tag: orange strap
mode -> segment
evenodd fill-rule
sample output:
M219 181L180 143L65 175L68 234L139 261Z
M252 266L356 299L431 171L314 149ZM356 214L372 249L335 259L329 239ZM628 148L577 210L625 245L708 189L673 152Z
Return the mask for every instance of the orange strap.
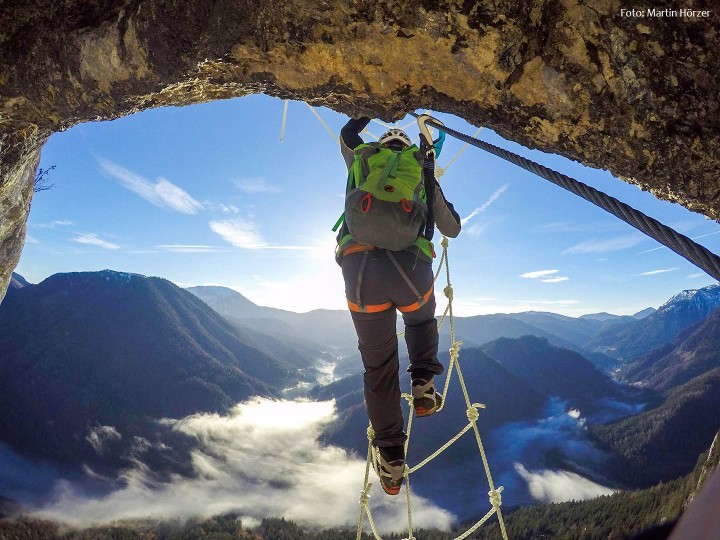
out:
M350 310L355 312L370 313L378 313L389 309L393 307L393 302L387 302L382 304L368 305L361 307L347 298L347 303ZM415 311L421 308L428 300L433 292L433 286L431 286L429 290L423 296L422 306L419 301L406 306L397 306L397 308L400 312L405 313Z
M422 304L418 301L414 303L407 306L398 306L397 308L400 312L405 313L415 311L419 309L426 304L433 292L434 287L431 285L430 289L423 295L423 299Z
M348 255L352 253L367 251L376 249L374 247L368 244L361 244L352 244L348 247L343 250L342 253L343 256Z
M370 313L376 313L384 311L389 309L393 307L392 302L387 302L382 304L372 305L368 305L361 307L357 304L348 299L347 300L348 306L350 310L355 312Z

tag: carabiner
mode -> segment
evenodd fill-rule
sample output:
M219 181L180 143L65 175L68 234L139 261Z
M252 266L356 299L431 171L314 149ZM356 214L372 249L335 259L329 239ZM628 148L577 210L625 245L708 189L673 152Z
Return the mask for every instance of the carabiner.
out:
M430 120L440 125L444 125L443 123L427 114L423 114L419 116L418 115L417 120L421 136L424 138L426 143L429 148L433 148L433 153L435 153L433 140L429 129L425 123Z

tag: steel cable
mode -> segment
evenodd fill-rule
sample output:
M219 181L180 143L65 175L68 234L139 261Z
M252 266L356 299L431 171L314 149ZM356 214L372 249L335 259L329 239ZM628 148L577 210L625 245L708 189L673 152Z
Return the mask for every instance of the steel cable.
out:
M529 171L585 199L603 209L656 240L701 269L714 278L720 281L720 257L691 239L636 209L590 186L514 153L455 130L430 119L426 123L434 128L439 129L456 138L508 161ZM417 118L418 114L411 112L410 114Z

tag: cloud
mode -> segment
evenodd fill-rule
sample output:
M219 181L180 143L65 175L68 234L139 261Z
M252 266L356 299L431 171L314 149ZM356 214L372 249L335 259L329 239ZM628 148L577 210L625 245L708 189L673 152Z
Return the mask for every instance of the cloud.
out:
M654 275L671 272L677 270L677 268L671 268L667 269L660 269L641 273L636 275L637 276L649 276Z
M108 250L115 250L120 249L120 246L110 242L108 242L99 238L96 233L88 233L79 235L72 240L78 243L98 246Z
M698 278L706 276L707 275L703 272L697 272L699 273L694 273L687 276L687 278Z
M208 224L212 230L219 235L226 241L234 246L246 249L259 249L267 247L267 243L262 238L254 223L239 217L231 220L212 221Z
M544 503L557 503L574 500L578 501L611 494L617 491L596 483L573 472L545 470L537 472L530 472L521 463L515 463L515 471L527 482L530 493L537 500Z
M642 242L646 237L636 234L612 238L607 240L588 240L575 245L563 251L562 254L579 254L604 253L626 249L634 246Z
M56 228L60 226L69 226L74 224L74 222L67 220L55 220L48 223L40 224L33 225L34 228L47 228L52 229Z
M193 478L176 477L168 484L153 479L151 472L143 462L124 474L125 486L105 496L84 495L73 485L66 482L58 485L53 502L35 513L40 516L79 525L149 517L205 517L231 511L240 512L243 522L256 522L265 517L283 517L303 524L327 527L351 527L356 524L359 510L358 498L365 472L365 461L337 447L321 445L318 440L324 427L336 418L335 402L285 401L255 398L237 405L225 416L217 414L197 414L178 420L163 420L172 428L197 440L200 447L192 453ZM384 532L401 531L407 520L406 497L388 497L383 494L376 478L372 478L371 509L379 529ZM418 527L436 527L447 530L455 520L452 515L423 498L413 495L413 524Z
M518 276L522 278L538 280L545 283L556 283L566 281L570 278L563 276L558 276L548 277L559 272L556 268L552 270L544 270L529 272Z
M101 160L100 165L105 172L115 178L124 187L140 196L156 206L187 214L194 214L203 209L203 205L178 186L161 177L154 183L112 162L105 160Z
M283 191L280 187L273 185L267 183L264 177L260 177L256 178L245 178L233 180L234 185L240 190L246 193L252 194L263 193L278 193Z
M720 231L715 231L713 232L692 237L691 238L692 240L696 240L702 238L715 235L720 233ZM639 254L643 254L663 249L670 249L665 246L661 244L661 246L646 250L639 252Z
M211 229L229 243L237 247L245 249L308 250L316 249L310 246L277 245L269 244L263 239L254 222L239 217L228 220L216 220L209 223Z
M508 185L503 185L494 192L488 199L488 200L479 207L475 208L469 215L461 219L461 225L465 226L464 225L474 217L485 210L492 204L508 189Z
M35 238L28 234L26 234L25 241L25 243L39 244L40 242Z
M534 279L558 273L560 271L556 269L550 270L544 270L529 272L523 274L518 277L522 277L520 278Z
M467 236L469 236L473 238L477 238L483 234L486 230L486 226L478 223L472 225L468 228L463 229L463 233Z
M113 440L117 440L122 438L122 435L112 426L102 426L98 425L91 429L86 437L86 439L92 446L98 454L102 454L104 450L104 445L106 441Z
M539 281L546 283L556 283L565 281L569 280L569 278L565 276L555 276L557 277L547 278L542 279Z
M196 245L184 245L172 244L170 245L159 245L155 248L165 251L177 253L211 253L226 252L227 250L216 246Z

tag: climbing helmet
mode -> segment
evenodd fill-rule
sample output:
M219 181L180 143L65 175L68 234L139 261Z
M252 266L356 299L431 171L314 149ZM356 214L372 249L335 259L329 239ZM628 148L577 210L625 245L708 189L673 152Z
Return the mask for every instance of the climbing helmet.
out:
M381 144L386 145L397 140L406 146L411 146L412 142L408 136L403 130L396 128L391 128L382 135L381 136L378 141Z

